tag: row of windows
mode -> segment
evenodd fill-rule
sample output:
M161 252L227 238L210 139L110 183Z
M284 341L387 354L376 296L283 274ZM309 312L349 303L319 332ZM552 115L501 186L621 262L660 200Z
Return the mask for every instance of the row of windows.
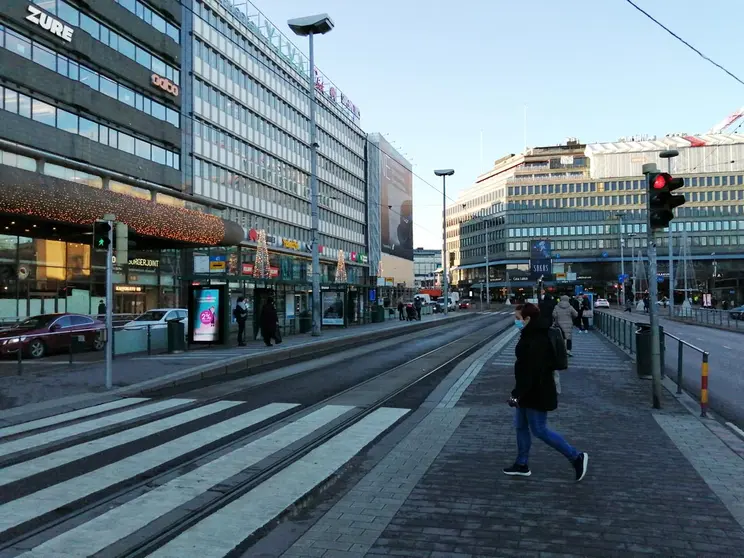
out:
M226 83L222 89L244 91L243 98L247 93L265 106L288 120L290 124L298 127L305 137L309 137L309 120L299 111L236 65L235 61L228 60L211 47L197 39L194 46L196 72L208 77L212 82L211 88L202 84L194 94L242 122L246 120L238 113L247 109L223 93L217 90L215 85L217 81L209 71L210 67L235 84ZM329 144L326 153L338 159L340 163L346 163L350 169L355 170L361 175L365 160L348 148L348 144L339 141L319 128L319 141L321 145ZM302 152L300 146L293 145L297 140L288 136L284 140L281 136L282 131L278 126L270 137L282 145L295 149L298 154ZM235 97L241 97L240 93L235 93ZM244 104L249 99L242 98ZM265 114L272 114L269 110Z
M308 201L280 191L230 171L217 165L194 158L194 176L202 179L203 194L221 200L222 198L218 193L220 187L227 188L235 188L236 191L243 192L260 200L275 204L279 207L307 215L311 212ZM319 217L321 221L337 226L338 236L343 238L349 232L363 235L365 230L364 224L355 221L321 207ZM238 206L245 206L244 200L231 199L228 195L226 202ZM330 200L321 198L320 203L328 204ZM211 185L211 192L207 189Z
M144 140L126 134L110 127L66 111L8 88L0 87L0 109L2 109L73 134L80 135L122 151L178 170L180 166L180 157L178 153L170 151Z
M78 27L90 34L94 39L106 45L155 73L165 77L177 85L180 83L180 71L172 66L168 65L161 59L108 27L76 9L63 0L56 0L56 16L73 26ZM46 0L32 0L37 4L42 5Z
M576 251L600 249L618 250L618 240L590 239L592 240L559 240L553 241L553 248L554 252L565 251ZM719 236L700 236L688 237L688 245L692 247L714 247L737 246L744 246L744 235L721 235ZM530 242L508 242L508 251L513 252L529 252ZM646 239L634 239L634 246L637 248L645 248L647 244ZM663 246L668 246L668 239L662 239L667 241L659 243Z
M646 183L642 180L628 180L624 181L612 181L596 183L581 183L531 185L508 187L508 196L522 196L544 194L554 194L577 193L637 190L646 189ZM728 176L713 176L689 177L685 179L686 186L695 187L708 187L742 185L744 181L744 175L732 175Z
M149 7L139 0L113 0L117 3L153 27L160 32L165 34L173 39L176 43L180 43L180 34L179 29Z
M95 71L51 50L21 34L0 25L0 48L5 48L9 50L68 78L79 82L91 88L154 117L178 127L180 126L180 117L179 112L168 107L111 79L104 76Z
M243 53L265 68L279 79L279 87L286 90L280 92L279 98L297 99L296 106L304 106L304 112L308 112L308 95L306 87L306 75L299 81L293 72L284 71L281 66L259 48L255 43L262 43L259 39L241 23L231 21L230 24L201 2L194 0L193 5L194 14L203 21L204 37L210 37L210 43L214 45L219 44L222 37L229 41L226 47L225 56L231 60L238 60ZM365 138L348 124L349 116L340 108L329 103L333 107L330 112L321 111L318 116L319 124L334 134L343 144L354 148L356 153L363 153ZM200 25L196 20L194 26L198 33Z
M250 145L246 142L211 125L195 120L194 125L194 135L205 140L202 145L201 152L211 159L236 170L247 174L299 197L307 198L306 189L309 183L308 176L297 169L274 157ZM364 221L364 204L357 199L356 207L351 207L350 218L356 213L359 221ZM340 198L335 191L320 181L320 193L324 196ZM341 197L340 201L352 201L351 197Z

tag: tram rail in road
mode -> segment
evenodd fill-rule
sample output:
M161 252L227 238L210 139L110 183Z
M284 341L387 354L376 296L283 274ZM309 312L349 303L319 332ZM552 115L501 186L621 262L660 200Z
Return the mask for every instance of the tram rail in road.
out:
M442 379L460 362L508 330L512 322L497 315L474 320L475 330L306 406L289 403L274 403L249 410L251 404L229 401L230 397L265 388L271 383L250 387L241 386L212 400L203 400L192 411L220 403L226 407L218 411L225 419L200 430L196 430L169 441L156 440L145 450L48 486L49 471L38 472L35 481L45 488L25 492L19 483L26 479L15 479L6 486L12 495L14 486L20 497L0 499L0 556L22 555L17 549L35 548L27 556L56 556L68 544L85 541L86 553L102 552L101 556L165 556L180 552L185 542L214 522L223 525L226 517L253 518L220 544L200 556L222 556L249 545L265 526L340 472L349 461L406 416L411 409L394 406L424 382ZM268 497L272 483L291 484L294 491L286 502ZM61 450L81 454L83 447L100 442L101 438ZM263 501L262 513L245 514L245 506L253 506ZM60 460L46 451L52 465ZM211 429L215 437L208 439L203 433ZM72 466L81 461L69 461L65 465ZM179 418L177 413L163 420ZM6 469L0 469L0 481Z

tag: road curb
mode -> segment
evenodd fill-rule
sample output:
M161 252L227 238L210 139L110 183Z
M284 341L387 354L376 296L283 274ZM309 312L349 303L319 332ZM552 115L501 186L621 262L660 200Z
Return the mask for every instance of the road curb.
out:
M216 378L234 379L251 375L265 371L267 366L275 366L287 362L295 363L335 353L352 346L390 339L399 335L418 332L480 316L473 313L464 313L449 318L415 323L399 327L395 327L315 342L310 342L296 347L282 348L263 354L232 357L221 361L195 366L157 378L108 391L104 393L85 393L14 408L0 412L0 425L8 426L69 411L92 406L107 402L119 397L151 396L157 391L181 387Z

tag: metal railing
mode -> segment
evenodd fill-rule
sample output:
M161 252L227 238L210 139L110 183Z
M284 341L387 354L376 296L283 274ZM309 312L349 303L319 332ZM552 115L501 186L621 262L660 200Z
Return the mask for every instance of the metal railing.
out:
M711 326L740 331L744 332L744 312L734 312L727 310L719 310L704 308L686 308L679 306L675 306L672 318L681 321L698 324L706 326ZM662 316L664 311L662 310Z
M680 338L665 331L660 326L661 340L661 345L660 349L662 374L675 381L677 386L676 393L681 395L684 378L685 348L698 354L701 362L701 370L700 393L699 398L702 418L706 416L709 402L708 391L709 353L702 349ZM616 315L595 311L594 316L594 326L609 339L632 355L637 355L637 345L636 334L639 330L639 326L649 327L648 324L633 321ZM668 344L668 340L677 343L677 355L676 366L667 359L668 350L672 348Z

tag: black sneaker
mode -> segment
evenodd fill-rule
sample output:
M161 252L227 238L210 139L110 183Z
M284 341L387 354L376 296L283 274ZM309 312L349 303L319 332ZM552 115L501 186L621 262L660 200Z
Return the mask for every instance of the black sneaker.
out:
M510 476L530 476L531 472L528 466L515 463L515 464L509 467L503 469L503 473Z
M587 470L589 457L587 453L581 453L573 463L573 466L575 470L575 475L576 483L580 481L585 477Z

